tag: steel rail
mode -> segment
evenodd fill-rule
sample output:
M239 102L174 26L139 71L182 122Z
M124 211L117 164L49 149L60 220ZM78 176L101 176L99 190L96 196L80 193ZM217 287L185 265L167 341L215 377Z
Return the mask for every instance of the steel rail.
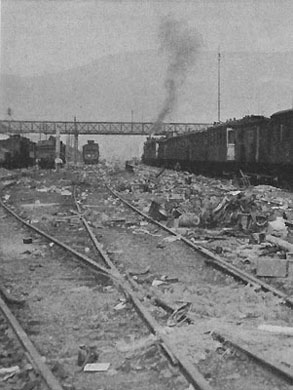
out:
M267 369L268 371L272 371L276 374L281 377L285 380L291 385L293 384L293 372L285 367L269 358L265 358L257 353L248 348L244 343L234 339L232 335L225 334L216 330L211 333L215 336L215 338L221 342L231 346L245 354Z
M106 265L111 271L113 274L117 275L118 278L122 277L119 271L114 264L110 259L108 255L104 250L102 246L98 241L87 221L84 217L80 206L76 199L76 191L74 186L73 194L74 202L79 214L79 216L87 231L95 247L101 256L103 260Z
M27 352L29 356L29 359L34 367L40 374L44 380L49 389L54 390L63 390L62 386L59 383L53 374L44 362L43 363L42 357L36 349L19 323L0 296L0 309L3 314L9 323L22 346Z
M113 274L110 269L108 269L100 265L93 260L75 250L66 244L53 237L40 229L27 222L18 215L8 207L0 199L0 204L7 212L13 216L24 225L50 241L55 243L55 244L69 252L79 259L83 261L84 264L93 268L97 272L102 273L112 278L118 277Z
M103 257L105 262L110 268L114 274L118 273L122 277L116 280L119 286L126 296L132 303L136 310L144 321L149 329L161 342L161 346L173 364L177 364L188 381L198 390L213 390L212 388L197 368L192 363L188 358L177 350L164 333L160 325L151 315L142 304L137 293L134 291L129 283L120 273L98 241L88 223L82 214L82 211L78 203L75 198L75 204L77 209L80 214L80 217L94 244L99 253Z
M137 295L119 272L117 274L115 266L108 257L100 244L96 247L101 256L106 255L104 258L105 263L109 263L110 270L101 266L91 259L79 253L60 241L25 221L9 208L0 200L0 205L9 213L24 225L53 242L62 248L73 254L87 265L92 268L104 273L114 280L123 291L126 296L133 304L135 308L150 330L161 342L161 347L169 357L171 361L179 366L183 374L194 387L199 390L213 390L212 388L199 371L183 354L178 351L174 351L174 347L162 330L160 325L157 322L147 311L140 301ZM87 229L91 230L87 222L85 225ZM62 390L58 388L52 388L52 390ZM84 218L81 214L80 219ZM93 233L89 236L94 237ZM94 243L98 242L95 238Z
M266 358L251 350L246 345L240 345L234 340L231 335L224 335L215 330L214 333L217 338L224 341L245 354L261 365L269 371L274 371L279 376L286 380L289 384L293 384L293 373L289 370L277 363L271 360ZM211 256L213 263L215 259L218 266L218 260L220 260L220 264L226 271L226 266L230 266L230 264L219 258L209 251L204 248L195 245L187 239L182 240L183 237L179 235L164 225L145 214L120 196L117 192L113 190L106 184L107 189L115 196L133 210L137 212L145 218L172 234L176 236L180 236L181 240L196 250L202 249L205 256ZM291 305L293 304L292 300L280 291L244 272L233 266L231 274L244 281L251 283L252 280L254 284L259 284L265 291L270 291L276 295L282 297L286 303ZM233 273L236 271L240 271L241 272Z
M171 359L178 363L180 365L182 372L184 372L187 379L194 383L193 380L194 375L198 376L198 371L191 377L190 372L193 368L189 361L185 359L185 357L176 355L169 344L168 340L164 335L160 334L160 331L152 317L148 313L139 300L142 295L142 291L140 295L136 294L131 287L132 283L129 275L127 275L130 284L126 283L126 281L120 281L120 285L127 295L132 301L136 309L145 321L150 329L155 335L159 336L165 345L165 350ZM212 333L219 339L245 354L262 366L269 372L273 371L277 375L285 380L291 385L293 382L293 373L289 370L277 363L272 361L249 349L244 345L240 345L233 339L231 335L227 336L227 335L224 336L215 329ZM101 256L105 256L105 261L111 269L118 271L115 266L109 258L105 251L100 251L101 246L84 217L80 206L75 199L75 203L79 213L88 232ZM169 305L163 304L164 308L167 312L174 312L175 309Z
M80 218L84 224L96 248L104 260L106 264L110 269L105 269L92 260L74 250L67 245L60 242L53 237L28 223L11 210L0 200L1 206L23 224L73 254L88 265L95 269L102 270L111 277L114 277L124 293L133 304L135 308L145 322L152 333L156 335L161 342L161 346L172 362L178 365L184 375L195 388L202 390L212 390L212 388L199 371L182 353L178 352L175 347L161 329L160 325L157 322L147 311L140 301L137 295L133 290L130 285L119 272L97 240L85 218L81 215ZM242 351L267 368L272 370L292 383L293 379L291 373L255 354L243 347L230 340L226 336L225 340L236 348ZM165 226L159 223L137 209L118 195L118 194L107 186L108 190L130 207L151 221L157 224L161 227L166 228ZM81 209L78 203L75 202L79 213L81 214ZM178 236L175 232L167 228L169 232Z
M172 230L161 223L155 220L134 206L129 202L122 197L118 192L112 189L109 185L105 184L106 188L117 198L134 211L142 216L146 219L160 227L172 235L179 237L181 241L182 241L195 250L205 256L206 261L217 267L236 278L246 283L260 286L264 291L270 292L282 299L290 308L293 308L293 299L281 291L275 288L267 283L262 281L250 274L246 272L239 269L233 265L227 262L207 249L193 243L193 242Z

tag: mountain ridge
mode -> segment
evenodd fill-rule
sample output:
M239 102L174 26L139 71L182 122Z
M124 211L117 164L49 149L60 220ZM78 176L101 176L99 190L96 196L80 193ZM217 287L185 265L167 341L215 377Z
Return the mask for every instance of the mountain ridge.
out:
M30 120L72 120L75 115L79 121L132 121L154 121L162 107L166 94L164 85L168 64L167 59L157 51L147 50L148 51L130 52L102 57L88 64L55 73L48 73L37 76L19 76L1 73L0 115L4 119L9 106L13 112L13 119ZM293 75L290 71L293 67L293 52L269 53L223 52L221 60L221 104L222 120L232 117L240 117L247 114L260 114L271 115L273 112L288 108L292 102L292 92ZM188 74L185 82L179 92L175 109L166 119L166 121L180 122L213 122L217 116L217 52L200 51L196 62Z

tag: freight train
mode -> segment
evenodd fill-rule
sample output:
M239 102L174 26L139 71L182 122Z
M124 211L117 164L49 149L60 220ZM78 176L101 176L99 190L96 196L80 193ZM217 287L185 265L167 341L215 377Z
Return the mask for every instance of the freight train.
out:
M218 123L199 131L173 136L168 136L158 139L151 137L147 139L144 145L142 160L146 164L171 168L180 167L191 172L217 175L226 172L235 174L243 171L249 174L257 174L270 177L287 178L293 179L293 108L274 113L270 118L257 115L246 116L238 120L230 120L224 123Z
M99 161L99 144L94 142L93 140L88 140L88 142L85 146L84 144L82 151L83 151L83 160L85 164L97 164Z

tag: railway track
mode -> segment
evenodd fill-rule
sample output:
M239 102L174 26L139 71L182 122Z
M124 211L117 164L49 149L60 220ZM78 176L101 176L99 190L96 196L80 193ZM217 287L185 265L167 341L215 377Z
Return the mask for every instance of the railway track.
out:
M170 298L167 302L162 298L167 294L162 294L159 289L151 288L147 288L149 281L142 280L138 277L132 279L133 272L129 272L127 261L123 268L122 273L118 270L121 266L121 262L116 260L112 261L107 253L113 253L115 258L115 251L106 251L101 243L97 240L96 235L100 227L93 227L92 220L87 220L85 210L90 209L86 206L93 206L97 208L103 208L102 205L109 188L100 189L98 193L99 197L97 204L93 205L92 202L97 196L97 192L89 194L88 198L91 202L90 205L82 199L82 191L78 187L75 193L75 204L78 214L75 214L72 208L73 204L69 204L67 215L63 215L64 219L68 217L69 212L75 219L70 234L64 234L63 240L69 236L79 237L79 241L82 242L82 248L86 250L86 255L80 253L77 241L74 246L71 239L70 244L63 244L60 239L62 232L62 218L59 217L54 236L34 226L26 221L1 202L1 205L28 228L34 228L34 231L67 251L83 262L86 266L90 266L91 270L95 270L99 276L103 275L109 278L118 288L122 289L129 302L130 300L135 308L156 338L166 354L175 365L180 367L181 371L187 379L195 388L202 389L207 389L218 388L220 382L221 389L243 388L243 375L247 375L247 372L253 371L255 362L265 368L264 373L258 366L251 386L258 386L257 381L261 381L261 385L266 384L268 389L273 389L277 388L284 389L288 388L288 384L293 384L293 379L292 372L283 365L271 360L266 356L252 351L242 343L224 332L220 332L213 328L207 332L207 322L202 320L202 316L198 316L197 312L188 311L178 318L186 324L190 324L183 327L176 328L174 334L169 334L166 325L170 319L177 320L180 313L180 306L172 304ZM180 339L180 330L187 334L189 337L197 333L213 335L213 340L217 339L221 341L221 347L223 351L222 355L233 355L233 359L228 360L229 369L236 367L240 359L245 367L244 371L236 375L227 375L227 382L223 388L222 382L215 379L207 370L208 365L215 365L218 371L221 363L221 370L228 362L219 355L219 360L216 352L207 354L206 359L199 359L197 366L194 362L183 349L178 346L178 343L174 342L174 337ZM122 234L125 240L124 251L127 245L126 238L129 240L129 232L127 232L118 224L117 219L114 228L116 234ZM164 307L164 313L159 312L154 315L150 315L150 311L154 310L152 304L157 304L160 308ZM152 233L147 227L153 241L158 240L158 233ZM77 221L80 218L87 232L86 236ZM103 229L104 240L107 244L107 236L109 228ZM249 360L245 360L249 354L254 363ZM111 189L113 197L119 195ZM159 281L164 285L164 281L157 278L153 279ZM274 375L282 378L283 382L275 378ZM99 254L99 262L95 254L96 250ZM110 199L110 202L114 203L117 209L114 199ZM140 226L145 226L140 219ZM207 360L206 363L201 363L201 360ZM126 273L126 279L121 275ZM134 207L127 203L127 207ZM165 279L167 287L169 282ZM66 214L65 210L63 206L63 213ZM135 265L141 265L138 261ZM147 305L144 304L147 297ZM206 327L204 333L202 327ZM248 387L251 389L260 387ZM209 254L204 252L205 257ZM217 282L223 283L222 279ZM225 282L231 283L230 279ZM105 235L104 230L108 230ZM125 254L126 258L130 254ZM217 278L221 278L217 273ZM248 283L252 283L251 278ZM173 315L177 313L177 318ZM200 370L196 368L200 365ZM148 216L143 215L144 219ZM57 234L58 239L54 238ZM136 237L142 237L140 234ZM188 331L192 328L192 332ZM213 276L215 271L212 272Z
M212 265L218 268L225 273L230 274L230 275L246 284L250 284L258 286L264 291L270 292L283 300L289 307L293 308L293 299L280 290L267 283L227 262L207 249L199 245L194 244L191 240L177 233L173 230L169 228L165 225L155 220L145 213L134 206L120 195L120 194L108 186L107 185L108 190L117 198L122 201L125 205L144 218L154 224L158 226L170 234L176 237L193 249L206 257L206 261Z
M8 212L26 227L45 238L50 242L50 246L53 242L57 247L57 245L74 256L88 266L97 273L98 277L102 277L112 281L120 288L123 288L124 293L132 302L140 313L143 318L147 320L148 327L155 332L157 325L144 309L131 290L127 283L119 280L121 276L115 268L115 266L108 261L106 253L99 247L99 251L104 255L104 265L102 265L84 255L77 252L76 249L70 248L68 244L62 242L41 229L33 225L34 222L30 223L22 218L9 208L3 203L1 204L5 209ZM89 248L90 242L84 235L83 237L84 243L83 248L88 250L86 252L92 250ZM171 353L166 345L162 341L162 346L166 353L171 354L171 359L175 360L175 357ZM67 240L70 237L63 232L63 241L67 236ZM81 234L80 223L78 229L80 239ZM191 366L189 369L194 373L195 369ZM62 229L57 234L60 239ZM184 361L184 357L182 357L181 361ZM164 388L164 384L162 382L162 388ZM149 387L150 383L148 382L147 386ZM166 336L162 335L162 339ZM207 389L210 387L202 387ZM100 263L101 263L101 258L99 258ZM200 379L197 379L200 384ZM157 382L160 382L159 378ZM62 207L64 213L64 206L63 208ZM139 326L141 329L141 324Z
M41 376L47 388L54 390L62 390L62 387L53 374L48 368L46 364L43 361L43 359L30 340L27 334L21 326L5 302L1 297L0 299L0 309L5 318L7 322L13 330L18 340L23 347L26 356L28 360L32 365L29 369L34 369L37 374ZM8 369L5 376L1 378L4 383L11 377L16 373L22 372L18 366L12 366L13 370L9 373ZM34 382L30 381L25 386L30 387L28 386L34 387L40 384L38 380ZM24 373L27 366L27 364L23 370ZM1 382L0 387L1 389Z

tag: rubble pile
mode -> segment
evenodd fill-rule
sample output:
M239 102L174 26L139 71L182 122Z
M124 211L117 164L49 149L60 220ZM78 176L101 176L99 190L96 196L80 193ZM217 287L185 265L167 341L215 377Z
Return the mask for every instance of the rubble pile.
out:
M292 233L293 219L293 196L290 192L268 185L240 187L229 180L211 178L193 175L187 172L181 172L135 165L132 171L122 176L118 175L110 184L135 206L156 220L169 227L176 233L189 239L196 245L200 245L223 257L227 261L255 274L262 277L284 278L293 274L293 237ZM282 282L287 284L286 288L291 289L293 285L290 277ZM163 247L167 245L165 241Z
M240 189L233 185L231 181L220 180L178 172L166 170L159 172L153 168L142 168L138 167L130 180L120 176L116 183L116 190L123 193L131 193L138 198L134 202L146 211L147 208L152 218L163 221L173 219L175 227L201 227L205 228L230 227L249 232L258 232L269 228L270 232L279 232L280 237L286 235L285 220L293 218L293 205L289 192L287 200L279 195L280 189L266 185L261 185L251 188ZM169 227L173 225L169 222Z
M0 180L11 174L10 171L9 171L4 168L0 168Z

